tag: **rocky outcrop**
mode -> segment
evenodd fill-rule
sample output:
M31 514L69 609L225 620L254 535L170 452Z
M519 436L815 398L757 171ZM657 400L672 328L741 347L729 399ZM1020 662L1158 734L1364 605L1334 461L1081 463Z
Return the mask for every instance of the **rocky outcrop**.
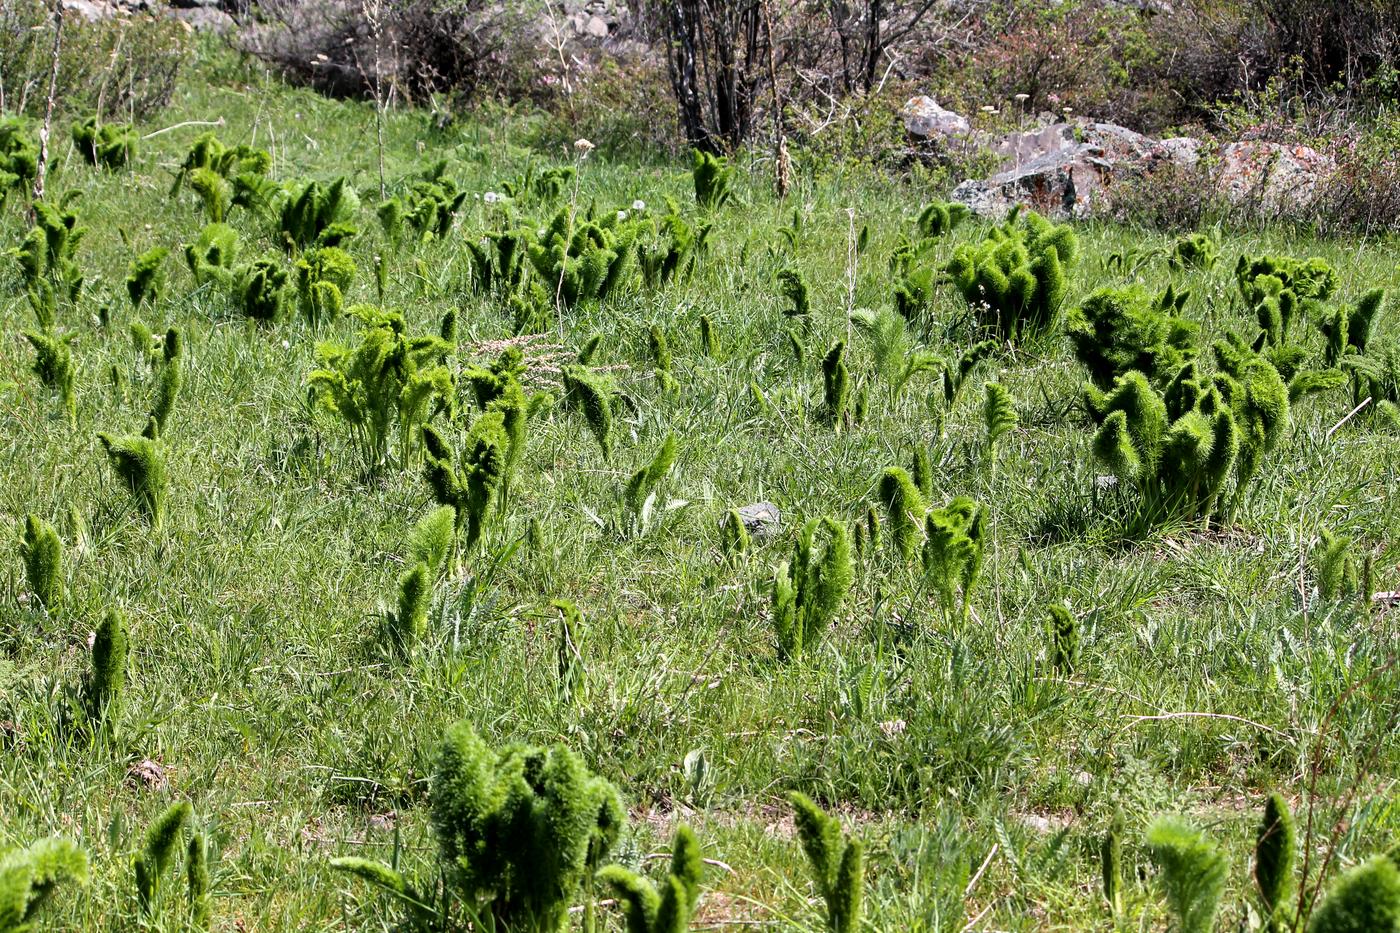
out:
M1182 184L1182 173L1200 173L1199 184L1230 204L1276 216L1305 213L1335 165L1331 158L1309 147L1260 142L1232 142L1212 151L1200 140L1184 136L1157 140L1115 124L1083 120L1047 123L1030 130L995 136L974 130L967 119L936 104L930 97L915 97L906 104L901 114L910 137L917 141L960 139L970 141L1000 158L1000 170L987 178L964 180L950 196L981 216L1000 218L1020 203L1056 218L1084 217L1111 206L1115 190L1167 167L1177 170L1168 183Z

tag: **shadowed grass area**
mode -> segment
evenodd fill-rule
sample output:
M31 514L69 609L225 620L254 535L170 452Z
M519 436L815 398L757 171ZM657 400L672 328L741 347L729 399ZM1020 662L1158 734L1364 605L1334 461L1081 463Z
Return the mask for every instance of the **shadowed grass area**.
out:
M890 930L1111 928L1097 888L1099 836L1117 812L1126 825L1127 912L1134 926L1159 922L1141 831L1158 812L1187 811L1223 841L1234 859L1222 917L1233 924L1252 894L1246 854L1265 793L1314 794L1321 837L1344 817L1338 855L1348 863L1384 846L1396 833L1395 617L1314 593L1319 528L1346 533L1373 559L1377 589L1400 589L1397 434L1364 414L1333 430L1354 405L1344 389L1305 398L1228 527L1136 526L1128 491L1098 483L1080 390L1087 377L1060 336L997 352L975 370L953 410L944 412L937 370L890 392L850 312L891 304L890 255L932 194L846 167L802 173L786 203L772 199L762 161L739 159L732 200L712 212L697 209L688 165L529 150L530 117L482 117L440 131L423 112L390 112L384 133L388 194L440 159L467 197L448 237L391 248L373 215L379 187L373 108L281 88L224 62L187 82L157 127L222 118L219 139L269 149L274 179L346 177L364 202L348 249L358 268L344 304L377 303L376 260L386 255L385 306L402 311L410 334L437 334L444 313L458 315L452 371L495 361L515 327L503 300L472 289L467 243L509 218L541 226L562 206L579 215L664 210L669 196L689 223L714 225L692 276L655 289L627 285L601 303L558 311L524 348L526 388L560 395L560 370L594 334L603 336L592 365L616 383L612 457L605 460L581 415L558 403L532 417L504 510L436 592L425 637L402 659L382 646L410 528L435 505L419 464L389 463L368 475L344 426L307 401L318 340L354 341L358 322L244 321L217 286L195 284L179 257L206 224L195 196L168 192L198 126L146 139L126 168L99 172L62 143L49 190L73 192L89 233L79 250L87 294L56 326L76 333L76 420L30 372L32 316L13 260L0 261L0 524L10 529L0 584L0 845L62 833L91 853L92 889L57 906L59 928L105 929L137 914L130 864L148 822L173 799L189 800L209 835L216 930L391 929L388 906L327 868L337 854L389 858L426 875L434 857L424 804L434 745L448 723L466 716L489 742L565 743L622 790L633 813L631 853L664 850L677 818L694 825L711 868L699 917L817 930L822 923L783 795L800 789L866 839L869 925ZM856 561L855 583L831 630L795 663L780 664L770 624L769 583L806 518L863 521L885 467L912 468L917 448L928 452L930 506L968 495L988 509L984 564L967 623L946 622L916 565L897 558L886 533ZM1173 271L1169 237L1093 223L1075 226L1081 245L1067 303L1124 281L1192 291L1182 314L1202 327L1204 345L1230 328L1256 332L1231 272L1239 253L1320 256L1337 267L1341 303L1379 284L1400 295L1400 253L1394 242L1313 241L1290 229L1227 234L1213 271ZM151 529L108 467L96 432L140 433L157 379L133 348L124 278L133 258L158 245L169 248L167 293L139 315L154 333L181 328L184 384L162 439L169 482L163 522ZM86 671L88 635L112 606L125 612L131 645L123 718L98 744L75 731L68 699ZM25 514L53 522L64 543L65 600L49 615L29 599L17 550ZM964 299L943 285L910 342L950 360L973 342ZM766 499L782 509L783 531L735 560L721 555L719 522L729 509ZM644 523L624 521L624 486L674 432L678 450ZM822 356L841 339L860 417L834 428L823 419ZM558 690L558 597L582 610L582 684L567 703ZM983 456L982 383L1004 384L1019 416L990 471ZM579 173L549 204L494 200L512 182L559 164ZM1069 606L1079 643L1073 673L1052 670L1049 605ZM812 301L794 355L779 272L800 269ZM245 259L281 250L271 224L236 208ZM989 229L970 220L931 247L936 265ZM0 244L18 244L29 223L13 199L0 214ZM667 335L674 388L654 373L651 327ZM1377 323L1375 342L1400 339L1400 304L1393 295ZM702 750L710 783L694 787L682 762ZM127 774L146 758L165 770L160 788ZM701 352L700 317L711 320L719 348ZM1319 354L1322 337L1302 319L1294 332Z

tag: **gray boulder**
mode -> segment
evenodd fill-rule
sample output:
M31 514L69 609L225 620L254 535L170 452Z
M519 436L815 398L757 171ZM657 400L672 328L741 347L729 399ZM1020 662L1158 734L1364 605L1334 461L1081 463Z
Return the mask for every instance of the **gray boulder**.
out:
M953 111L940 107L932 97L921 95L910 99L901 111L906 131L913 137L932 140L955 136L967 136L971 131L970 123L965 117Z
M776 535L781 528L781 516L777 506L768 502L760 502L735 509L751 538L758 540L768 539Z
M1231 143L1220 148L1216 182L1217 191L1233 205L1254 206L1265 213L1275 215L1295 214L1308 210L1317 196L1319 187L1336 169L1335 161L1329 156L1307 146L1255 141Z

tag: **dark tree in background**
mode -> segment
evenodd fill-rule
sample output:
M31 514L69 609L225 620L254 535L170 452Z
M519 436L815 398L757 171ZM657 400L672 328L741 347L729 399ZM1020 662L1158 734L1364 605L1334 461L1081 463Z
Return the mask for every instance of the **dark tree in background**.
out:
M690 146L713 153L731 151L748 139L754 128L754 113L764 82L770 41L762 0L662 0L655 9L656 17L664 26L669 80L678 105L681 127Z

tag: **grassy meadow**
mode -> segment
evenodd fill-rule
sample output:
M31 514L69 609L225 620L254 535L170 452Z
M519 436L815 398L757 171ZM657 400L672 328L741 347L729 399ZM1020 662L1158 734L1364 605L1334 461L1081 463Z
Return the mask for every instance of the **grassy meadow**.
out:
M62 834L90 854L91 884L62 890L44 918L54 930L187 929L175 908L141 919L130 866L147 824L174 800L188 800L210 843L214 930L390 930L401 916L389 899L328 865L338 855L377 857L428 877L436 856L426 803L435 746L447 725L466 717L489 743L565 744L622 791L630 819L614 858L635 866L668 847L676 823L693 826L710 863L695 928L822 929L824 921L784 795L802 790L866 842L866 930L1165 929L1167 915L1141 835L1155 815L1180 812L1221 842L1231 862L1219 928L1239 929L1255 896L1249 858L1264 795L1279 789L1296 809L1314 871L1348 866L1395 842L1400 821L1395 615L1316 592L1321 529L1349 537L1357 564L1370 555L1376 590L1400 590L1400 446L1394 426L1355 407L1346 388L1304 396L1228 523L1133 523L1124 489L1103 484L1081 395L1087 374L1060 335L1003 346L976 367L950 410L935 365L895 392L854 312L891 305L891 255L936 191L855 167L800 164L791 194L778 202L763 154L736 158L732 198L710 211L697 206L689 163L530 141L590 135L511 113L438 127L430 112L391 110L383 123L383 182L393 195L439 159L466 195L446 236L391 244L375 215L381 176L373 105L330 101L224 64L190 77L124 169L92 168L57 130L49 196L71 191L87 234L76 254L88 280L76 305L60 301L55 329L74 334L74 417L31 372L33 315L14 259L0 261L0 826L0 849ZM425 633L403 652L385 648L409 531L435 504L419 457L369 470L344 424L308 397L319 341L355 344L358 320L251 322L216 285L195 283L181 253L209 222L190 188L169 194L186 152L211 119L220 140L269 150L272 180L345 177L360 194L359 234L343 243L357 267L344 304L379 304L376 257L385 256L382 306L401 311L410 333L432 335L456 311L455 374L522 346L525 390L552 394L534 416L502 510L435 588ZM772 630L771 580L808 518L863 524L886 467L912 468L918 450L927 452L932 506L966 495L986 508L985 561L967 620L945 617L922 574L882 536L855 558L854 583L828 631L799 658L780 659ZM512 220L542 226L556 213L664 215L669 197L690 225L713 225L691 273L651 289L631 278L605 300L559 310L521 339L501 296L473 287L468 243ZM1400 342L1400 243L1316 240L1295 229L1225 230L1213 269L1172 269L1170 235L1084 221L1065 308L1107 285L1190 290L1181 314L1201 327L1201 347L1234 328L1252 340L1258 328L1233 275L1239 254L1321 257L1337 270L1332 306L1387 288L1372 343ZM151 528L110 468L98 432L136 436L145 425L157 372L127 333L138 316L156 335L175 325L183 336L184 382L162 433L169 481L163 521ZM70 723L98 622L114 606L128 619L130 659L121 717L96 741ZM563 397L561 370L598 334L591 366L616 386L610 458ZM52 522L64 544L63 601L48 612L29 594L18 547L28 513ZM962 296L938 285L925 322L897 338L950 361L976 341ZM736 556L722 552L720 526L728 510L767 500L782 510L782 531ZM1100 893L1099 843L1115 816L1123 826L1125 905L1115 923ZM677 454L641 522L629 509L624 486L673 433ZM124 282L132 258L161 245L168 284L155 302L133 310ZM852 408L835 422L824 416L823 356L845 340ZM232 208L244 259L285 255L266 217ZM987 455L983 383L1009 389L1018 423ZM555 165L578 171L553 197L497 200L513 180ZM572 695L561 690L558 598L580 609ZM1052 662L1049 605L1069 608L1078 644L1072 670ZM923 262L939 266L993 226L973 218L934 242ZM0 209L0 248L18 246L31 224L21 197ZM477 414L463 379L459 404L432 422L453 444ZM795 268L810 287L810 315L796 325L779 274ZM670 375L657 374L651 327L669 343ZM1320 357L1323 337L1300 318L1294 338ZM703 352L700 317L713 324L714 346ZM602 909L599 924L621 930L618 912Z

